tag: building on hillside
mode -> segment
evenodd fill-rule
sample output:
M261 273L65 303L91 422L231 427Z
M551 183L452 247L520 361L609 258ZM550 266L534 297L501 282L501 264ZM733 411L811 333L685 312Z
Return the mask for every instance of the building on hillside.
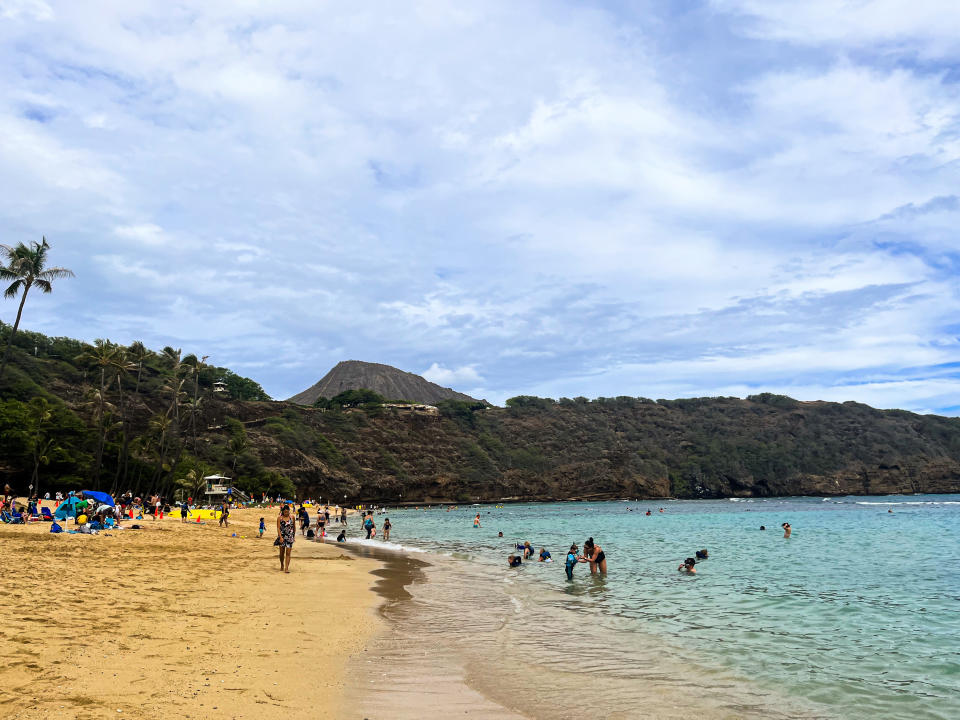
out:
M212 388L214 393L223 394L227 395L229 392L227 384L225 382L218 380L212 384Z
M406 403L384 403L382 407L391 408L404 413L430 415L438 415L440 410L436 407L428 404Z

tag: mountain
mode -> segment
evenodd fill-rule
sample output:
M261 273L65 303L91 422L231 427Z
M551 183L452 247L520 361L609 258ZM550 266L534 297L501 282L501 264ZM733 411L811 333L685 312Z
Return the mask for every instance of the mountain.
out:
M387 365L353 360L340 362L318 382L306 390L290 398L289 401L301 405L313 405L319 397L332 398L347 390L369 389L390 400L406 400L419 403L434 404L442 400L458 400L468 402L478 402L471 397L428 381L420 376Z
M742 399L726 397L662 400L631 397L555 399L520 396L509 399L504 408L458 399L439 400L431 411L369 402L320 408L270 400L256 382L219 367L199 366L194 356L178 357L172 349L136 356L133 348L91 347L79 341L19 331L5 376L0 381L0 485L10 483L15 491L87 488L198 497L204 476L216 472L232 477L234 486L248 493L385 503L681 497L696 498L960 492L960 419L873 408L858 403L804 402L766 393ZM354 388L366 387L397 399L433 400L408 388L437 387L414 375L370 363L341 363L330 375L353 378ZM91 354L109 349L126 352L127 362L101 366ZM310 389L335 397L344 384ZM377 385L377 379L403 379L404 385ZM0 348L10 329L0 322ZM38 457L37 442L48 454Z

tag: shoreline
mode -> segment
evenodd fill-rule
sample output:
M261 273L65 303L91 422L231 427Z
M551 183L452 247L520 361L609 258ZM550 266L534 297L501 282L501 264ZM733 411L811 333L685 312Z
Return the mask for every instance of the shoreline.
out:
M308 542L300 535L294 547L290 574L280 573L271 530L256 539L259 516L272 520L265 509L233 510L229 530L214 524L181 523L179 516L136 522L145 529L103 532L99 536L50 534L48 523L0 527L0 537L10 562L0 582L0 598L9 621L0 630L0 655L5 679L0 696L6 717L28 720L66 715L84 720L123 716L161 720L176 718L284 718L307 707L312 717L342 718L353 684L347 670L351 656L362 655L384 624L376 612L380 597L373 591L380 562L346 553L334 545Z

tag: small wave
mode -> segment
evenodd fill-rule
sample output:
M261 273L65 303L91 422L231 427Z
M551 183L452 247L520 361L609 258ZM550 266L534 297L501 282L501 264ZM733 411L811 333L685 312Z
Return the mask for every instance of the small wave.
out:
M853 504L862 505L960 505L960 501L899 501L895 502L879 501L857 501Z
M371 539L350 539L347 544L356 545L360 545L382 549L396 551L420 553L426 553L427 551L420 548L400 544L392 542L387 542Z

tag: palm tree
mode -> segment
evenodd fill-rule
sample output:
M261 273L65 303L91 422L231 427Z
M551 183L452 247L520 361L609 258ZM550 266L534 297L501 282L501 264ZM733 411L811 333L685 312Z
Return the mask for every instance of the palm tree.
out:
M57 450L55 439L47 434L47 425L52 416L52 408L46 399L38 396L31 399L27 409L28 431L30 435L28 443L31 449L33 458L33 469L31 479L31 486L36 494L40 496L39 477L40 464L49 464L51 452Z
M194 390L192 407L190 408L191 418L191 424L193 439L193 450L196 455L197 449L197 423L199 419L200 411L200 401L198 397L199 391L199 378L202 371L208 367L206 361L210 356L204 356L198 359L195 355L191 355L184 359L184 364L188 366L189 372L193 378Z
M137 370L137 375L134 393L139 395L139 389L144 361L150 354L150 352L141 341L136 341L131 344L127 350L127 355L130 361L136 364Z
M28 291L35 286L44 294L52 292L52 281L60 278L73 277L74 273L70 269L59 267L45 268L49 245L44 236L41 243L31 242L29 246L20 243L15 247L0 244L0 253L6 256L8 265L0 267L0 281L12 281L3 294L5 298L12 298L22 292L17 314L0 367L0 381L3 376L8 361L11 348L20 323Z
M96 405L95 416L98 421L99 435L92 480L95 484L99 482L103 452L106 436L106 415L105 408L108 403L106 395L107 385L107 368L113 369L116 365L119 348L107 340L97 338L94 342L94 345L86 348L81 354L76 357L77 361L92 364L100 369L100 388L98 393L94 390L92 404Z
M233 458L232 471L235 474L236 463L240 456L247 450L248 444L245 435L236 435L229 441L229 451Z
M112 490L115 494L117 489L122 471L125 479L127 468L127 459L129 445L128 426L129 425L127 416L123 390L123 377L138 366L130 361L126 350L118 347L111 361L110 369L114 372L119 396L119 401L121 425L121 447L117 460L117 465Z

